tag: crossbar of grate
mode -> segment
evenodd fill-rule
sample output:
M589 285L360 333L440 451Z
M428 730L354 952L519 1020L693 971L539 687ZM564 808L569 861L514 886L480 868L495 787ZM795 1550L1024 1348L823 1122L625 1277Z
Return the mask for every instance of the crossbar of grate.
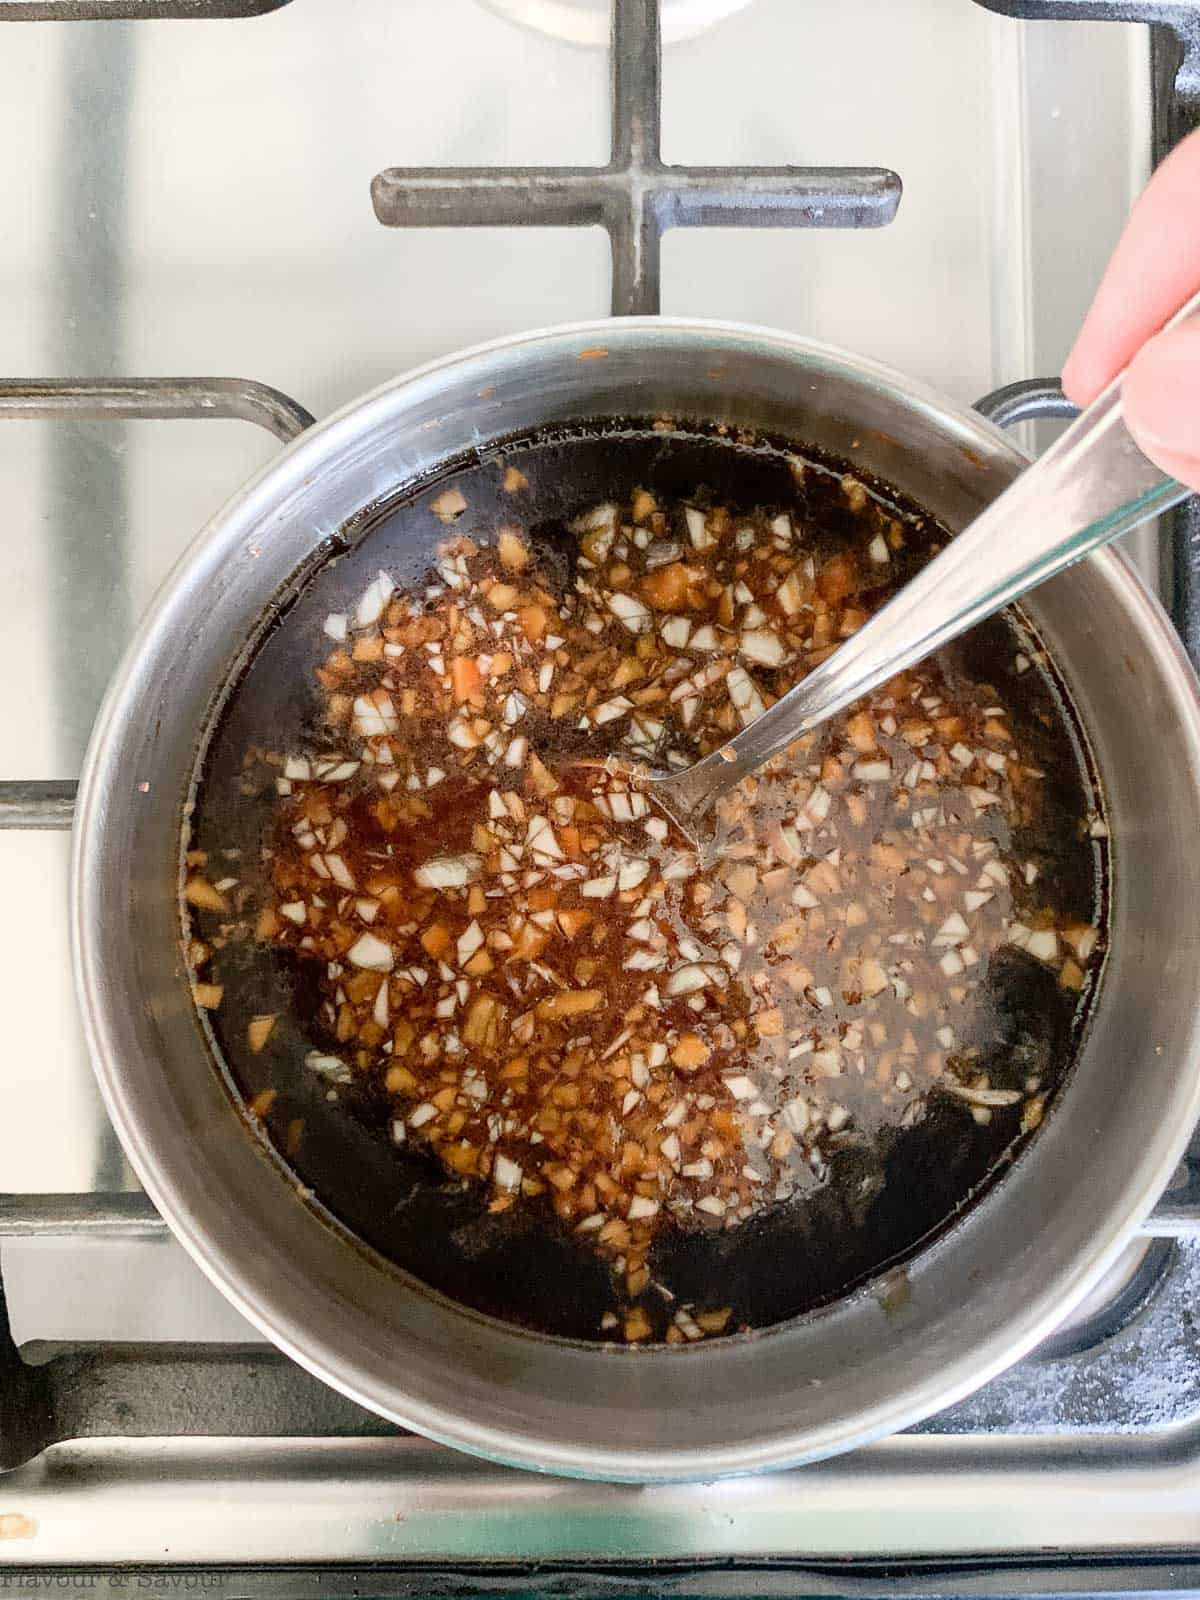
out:
M264 15L283 8L292 0L0 0L0 21L48 21L195 20L227 20Z
M614 315L655 314L660 308L661 238L670 227L727 227L866 228L891 222L901 197L901 179L889 169L873 167L699 167L668 165L661 160L661 49L658 0L613 0L611 52L612 156L604 167L452 168L389 168L376 175L371 190L377 220L390 227L493 226L602 226L609 234L612 257L612 310Z

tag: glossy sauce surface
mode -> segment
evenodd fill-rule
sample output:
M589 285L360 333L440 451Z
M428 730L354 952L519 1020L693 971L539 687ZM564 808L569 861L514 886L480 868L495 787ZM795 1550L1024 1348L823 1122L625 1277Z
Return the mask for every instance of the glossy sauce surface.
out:
M631 429L537 441L456 474L388 511L308 581L235 686L209 746L197 799L188 880L199 993L226 1061L268 1134L325 1206L399 1265L463 1303L552 1334L679 1341L773 1322L813 1307L896 1260L949 1220L1037 1123L1069 1065L1103 947L1102 831L1079 737L1035 643L999 618L810 738L721 809L714 860L703 865L611 775L572 766L581 752L679 766L712 749L851 632L945 537L935 523L826 464L724 438Z

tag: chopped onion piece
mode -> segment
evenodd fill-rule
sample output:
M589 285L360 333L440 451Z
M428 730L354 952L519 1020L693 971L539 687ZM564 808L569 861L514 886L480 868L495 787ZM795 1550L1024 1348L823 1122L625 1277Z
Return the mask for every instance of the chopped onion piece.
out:
M709 975L704 967L696 963L690 963L676 969L667 980L665 992L671 996L682 995L697 992L707 987L710 981Z
M829 815L832 805L832 798L827 790L819 784L809 797L805 805L804 810L814 823L818 824L824 821Z
M964 789L974 809L978 811L990 806L1000 805L1001 801L999 795L979 787L967 785Z
M480 857L469 852L454 856L433 857L415 870L414 877L419 885L426 888L439 889L463 887L475 881L482 871L482 862Z
M890 762L885 760L857 761L852 768L852 776L861 782L870 783L886 782L890 780L893 770Z
M775 591L775 599L786 616L793 617L798 614L802 606L804 593L798 569L794 569Z
M969 927L959 912L952 912L941 925L932 941L934 947L952 947L962 944L969 935Z
M1059 955L1059 944L1058 937L1054 930L1036 930L1031 932L1025 947L1029 954L1042 961L1048 963L1056 961Z
M321 1076L334 1083L346 1084L352 1082L352 1074L346 1063L336 1056L316 1051L309 1051L304 1058L306 1067Z
M528 709L529 703L525 696L517 691L513 691L506 698L502 713L502 720L510 727L522 720Z
M364 738L383 736L397 730L399 726L399 718L392 701L385 691L380 690L371 696L360 696L354 701L353 712L354 718L353 723L354 731Z
M395 588L393 580L381 570L364 592L357 603L355 615L356 624L360 627L366 627L378 622Z
M600 531L615 532L618 516L618 510L615 504L607 502L598 505L575 518L571 524L571 530L578 533L586 533Z
M614 591L608 596L607 603L609 609L628 631L636 635L647 632L653 624L653 617L647 606L633 595Z
M946 1092L975 1106L991 1108L1000 1108L1017 1104L1022 1098L1021 1092L1015 1090L987 1089L977 1089L949 1081L943 1081L940 1085Z
M688 535L692 545L697 551L702 551L710 548L716 544L716 537L708 527L704 512L694 507L685 507L685 519Z
M473 919L457 940L457 948L458 964L463 967L484 944L484 934L477 919Z
M618 695L596 707L591 714L593 723L597 726L602 726L608 723L619 719L633 709L632 702L622 695Z
M618 887L619 891L625 891L638 887L649 876L650 868L650 863L644 860L636 859L627 861L621 865L618 871Z
M520 1185L523 1174L523 1168L510 1158L502 1153L497 1153L493 1168L493 1178L498 1187L509 1190L515 1189Z
M364 932L347 953L346 960L352 965L363 969L382 972L390 972L394 965L394 952L391 946L370 932Z
M730 699L738 713L743 726L747 726L764 713L766 707L753 681L742 667L733 667L725 677Z
M622 965L625 970L632 971L656 971L660 969L666 964L667 954L665 950L657 950L636 949L625 958Z
M431 509L437 518L447 525L453 523L467 508L467 500L458 488L448 488L438 495L431 503Z
M739 644L740 653L748 659L767 666L778 666L783 662L785 654L783 645L778 636L771 630L754 628L742 633Z

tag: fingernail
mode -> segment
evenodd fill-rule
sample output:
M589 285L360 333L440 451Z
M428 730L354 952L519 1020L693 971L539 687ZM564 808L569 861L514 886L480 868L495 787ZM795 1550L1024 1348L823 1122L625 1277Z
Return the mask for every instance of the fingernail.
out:
M1148 342L1133 360L1123 380L1122 395L1125 419L1136 439L1156 448L1151 453L1163 452L1190 460L1200 459L1200 321L1191 321Z

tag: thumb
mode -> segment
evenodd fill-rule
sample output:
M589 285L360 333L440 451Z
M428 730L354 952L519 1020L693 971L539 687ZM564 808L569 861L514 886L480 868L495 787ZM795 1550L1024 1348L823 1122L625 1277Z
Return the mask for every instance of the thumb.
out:
M1138 445L1151 460L1176 479L1200 491L1200 318L1195 318L1148 341L1130 363L1122 383L1122 399L1125 422Z

